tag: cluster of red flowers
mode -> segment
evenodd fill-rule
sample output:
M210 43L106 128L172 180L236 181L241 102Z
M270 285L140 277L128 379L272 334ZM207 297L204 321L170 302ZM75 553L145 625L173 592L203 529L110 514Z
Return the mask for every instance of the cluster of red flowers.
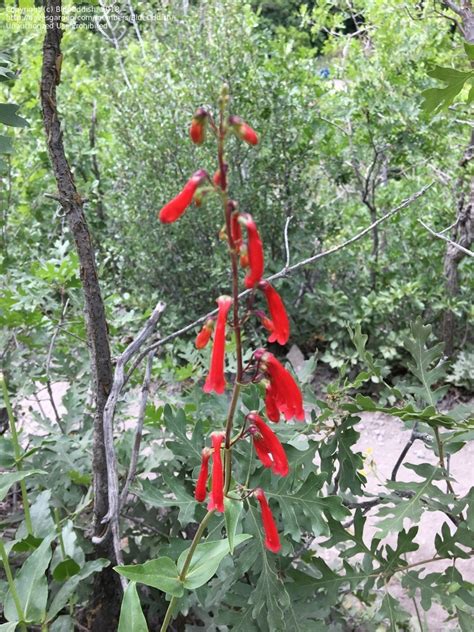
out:
M286 345L290 334L290 324L283 301L274 287L264 279L264 254L262 241L254 219L249 213L243 213L238 210L236 201L228 200L226 208L228 213L227 229L222 229L232 250L238 256L241 267L246 269L244 284L251 292L252 299L248 306L253 306L256 291L262 292L266 300L268 315L263 311L250 307L247 315L254 314L269 333L268 342ZM265 409L267 418L272 422L279 422L281 414L287 420L295 419L303 422L305 417L301 392L290 372L266 349L260 348L254 352L251 361L245 370L246 382L262 382L265 386ZM226 385L225 372L225 348L228 313L233 303L232 297L223 295L217 299L217 316L208 318L196 338L195 344L198 349L203 349L213 339L209 371L203 389L207 393L223 394ZM212 447L205 447L202 452L201 466L195 490L195 499L200 502L206 501L209 475L209 462L212 458L211 488L208 505L209 510L224 512L225 478L223 469L222 450L231 448L225 432L212 432L211 437ZM243 426L236 440L251 437L256 454L263 466L277 475L285 476L290 472L285 451L277 436L264 421L256 410L246 415ZM198 207L201 203L203 196L213 190L221 193L226 190L227 166L221 159L219 168L211 179L205 169L195 172L178 195L161 209L158 216L163 223L175 222L194 201ZM199 145L204 142L208 124L218 136L231 131L241 140L255 146L259 141L257 133L238 116L229 116L225 128L217 129L208 110L200 107L194 114L190 128L190 136L193 142ZM253 495L260 504L266 547L275 553L280 550L280 542L277 528L264 492L261 488L248 491L245 497ZM243 228L247 234L244 241Z

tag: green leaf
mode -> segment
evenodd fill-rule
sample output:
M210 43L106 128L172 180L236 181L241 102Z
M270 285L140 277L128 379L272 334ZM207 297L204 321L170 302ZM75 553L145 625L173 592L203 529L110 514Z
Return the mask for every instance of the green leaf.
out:
M399 532L403 531L404 520L408 519L413 523L418 523L422 513L426 510L450 509L449 505L455 500L432 483L436 480L443 480L443 474L440 469L427 463L419 465L404 464L408 468L413 470L425 480L421 482L412 481L408 483L392 481L387 482L387 487L395 492L384 499L394 506L380 508L377 515L385 518L376 524L380 532L379 537L385 537L390 532Z
M11 486L29 476L37 474L45 474L45 472L41 470L31 470L27 471L23 471L10 473L4 473L0 474L0 502L2 502L6 496Z
M49 632L74 632L74 620L68 615L61 615L53 622L49 628Z
M135 490L138 497L144 502L152 506L161 508L166 507L179 507L178 518L182 526L186 526L190 522L194 520L195 511L197 504L195 499L185 489L180 481L162 471L164 482L161 489L153 482L146 480L141 481L142 490ZM174 498L170 498L170 492L174 494Z
M148 632L148 627L144 616L142 610L135 582L131 581L128 585L125 591L122 602L119 621L118 632Z
M17 621L13 621L15 622L10 622L2 624L0 624L0 632L15 632L16 629L19 622Z
M184 593L183 583L180 581L177 567L174 561L167 557L163 557L148 561L143 564L118 566L114 568L121 575L133 581L153 587L177 597L181 597Z
M399 601L393 598L387 591L379 608L379 615L386 619L388 619L390 632L399 632L402 623L406 623L410 619L410 615L400 607Z
M227 538L219 541L206 542L197 546L187 572L184 582L184 586L191 590L198 588L208 582L216 572L220 563L225 556L230 553L229 541ZM239 534L234 537L234 547L253 537L249 534ZM185 549L181 554L178 560L178 569L181 573L189 549Z
M45 615L48 592L48 588L47 579L45 573L51 559L52 552L50 546L53 536L49 536L43 540L42 544L27 558L14 580L19 599L22 606L26 621L30 621L35 622L42 621ZM14 602L9 590L5 600L4 612L5 618L10 621L16 620L18 616Z
M101 571L102 569L110 564L109 560L100 558L86 563L85 563L80 572L64 583L54 597L48 608L47 619L49 621L55 618L60 611L68 602L70 598L75 592L80 582L88 577L93 573Z
M303 486L296 490L291 489L285 479L281 479L275 492L266 491L268 498L274 498L280 505L285 534L289 534L298 542L304 532L310 532L315 535L330 534L325 516L326 512L336 520L341 520L350 515L350 511L343 506L341 497L319 494L325 481L325 477L311 472Z
M4 123L6 125L16 127L27 127L28 123L25 119L21 117L16 114L20 106L13 104L0 104L0 123Z
M72 577L79 572L81 567L79 565L74 559L70 558L66 558L58 564L55 568L53 572L53 578L57 581L63 581Z
M243 507L243 502L226 498L224 500L224 513L227 537L228 537L229 547L231 555L234 553L234 540L239 520Z
M446 108L452 104L456 96L462 89L466 81L470 79L473 75L472 71L461 71L450 68L435 66L436 67L427 74L434 78L445 82L448 86L441 88L432 88L421 92L424 99L422 107L427 113Z
M474 61L474 44L471 44L467 42L464 42L464 48L469 60Z
M12 141L11 137L3 135L0 135L0 154L11 154L13 150Z
M456 607L456 613L460 627L463 632L472 632L474 623L474 619L472 615Z

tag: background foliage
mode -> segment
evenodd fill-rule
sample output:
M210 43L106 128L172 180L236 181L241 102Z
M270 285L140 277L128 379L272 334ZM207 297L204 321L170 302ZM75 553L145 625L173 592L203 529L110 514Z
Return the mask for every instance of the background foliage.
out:
M420 201L381 226L374 250L374 234L278 284L292 317L292 340L307 357L299 376L306 384L306 401L314 407L311 426L278 428L290 458L291 476L283 482L264 480L285 539L282 558L267 554L262 544L254 505L245 505L237 530L253 536L220 561L211 582L181 596L179 629L259 630L371 629L409 629L411 621L388 584L394 574L425 611L437 601L464 631L471 629L472 592L454 562L471 554L473 492L462 498L446 490L446 471L429 464L411 465L420 483L387 482L376 499L365 492L364 457L355 448L360 411L382 411L402 418L439 457L439 432L446 456L461 449L472 437L464 408L446 413L440 399L449 383L465 393L472 387L473 352L470 325L473 287L466 260L460 263L461 290L457 298L447 297L443 283L444 242L431 238L418 219L441 231L455 221L461 158L470 138L470 49L464 49L449 20L438 17L436 2L409 7L397 1L239 3L203 1L190 3L132 2L137 16L153 11L159 19L139 23L139 39L132 23L113 31L101 20L101 29L67 29L63 42L65 54L58 93L66 148L80 191L88 199L86 210L96 248L114 355L120 354L159 298L168 304L159 329L166 334L213 308L216 295L227 290L228 281L214 202L205 202L164 232L157 224L155 214L199 164L212 172L216 166L206 146L190 148L187 126L195 106L215 102L223 80L230 83L234 109L258 130L262 143L252 152L235 141L230 186L242 209L251 211L261 225L268 273L279 271L285 263L283 232L287 217L292 263L344 241L430 181L435 183ZM0 120L1 232L0 355L17 416L31 420L21 436L34 531L29 536L10 486L22 478L6 479L3 526L20 596L33 591L24 616L57 632L72 630L88 599L92 575L108 561L90 559L91 427L88 362L78 261L62 211L54 199L55 186L45 146L38 96L43 31L40 11L27 29L11 22L6 11L0 15ZM148 405L140 477L122 524L128 564L140 564L154 558L179 558L202 510L191 497L203 439L226 411L223 402L202 395L199 384L208 361L185 337L163 348L153 367L154 400ZM416 551L417 522L424 511L443 511L447 519L433 544L433 555L453 561L448 572L422 573L422 567L406 568L405 553ZM133 436L129 425L141 375L135 376L122 407L117 446L122 477L126 474ZM141 584L130 588L129 605L136 608L138 591L150 628L158 624L166 607L164 592ZM457 355L451 365L438 366L442 313L449 307L457 315ZM58 415L19 406L27 398L43 397L56 382L67 383ZM16 465L9 432L0 441L0 465L11 473ZM374 501L379 531L372 539L364 533L366 503ZM315 538L321 546L341 551L334 569L312 552ZM5 620L16 621L15 605L2 582ZM314 388L315 352L330 384ZM242 478L254 479L256 464L241 453ZM222 539L223 518L214 517L208 541ZM243 401L247 409L258 408L260 393L254 388ZM443 69L451 68L459 81L447 81ZM361 611L349 605L349 594L364 606ZM119 6L128 16L129 2Z

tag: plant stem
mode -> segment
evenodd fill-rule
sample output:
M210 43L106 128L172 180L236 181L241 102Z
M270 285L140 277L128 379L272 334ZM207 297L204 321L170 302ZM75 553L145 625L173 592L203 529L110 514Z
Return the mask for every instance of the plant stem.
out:
M5 571L10 592L14 601L21 627L22 631L26 632L27 630L26 626L23 622L25 617L23 611L20 600L18 595L9 563L8 556L4 545L3 540L0 539L0 555Z
M9 396L7 385L2 372L0 372L0 379L3 397L8 416L16 467L18 471L22 471L22 452L18 437L15 419ZM33 530L30 512L30 509L25 480L19 481L25 518L25 523L28 534L33 536Z
M195 551L201 539L207 525L215 510L211 510L206 513L197 530L190 547L179 576L180 581L184 583L188 569ZM166 632L167 629L172 617L173 610L177 601L177 597L173 596L169 604L161 627L159 632Z
M434 432L438 450L439 460L439 464L442 469L446 471L444 456L444 451L443 442L442 442L438 427L434 427ZM446 482L448 491L454 495L455 497L455 493L450 481L447 478Z

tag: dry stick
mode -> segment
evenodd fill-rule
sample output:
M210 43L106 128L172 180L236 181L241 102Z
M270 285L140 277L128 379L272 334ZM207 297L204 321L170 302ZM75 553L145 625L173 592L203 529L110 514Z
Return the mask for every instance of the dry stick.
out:
M57 336L63 323L69 302L69 297L64 304L59 322L58 322L50 342L46 360L46 386L55 417L57 423L62 433L66 435L66 428L62 422L55 403L51 386L50 371L50 367L52 359L52 354Z
M407 207L424 194L434 185L433 181L402 202L398 206L391 210L351 238L334 247L305 259L292 265L287 265L278 272L266 278L267 281L273 281L289 275L303 267L309 265L322 258L339 251L357 241L372 231L374 227L390 218L401 210ZM150 351L159 347L186 333L198 325L204 323L207 319L216 314L218 310L215 309L191 323L157 341L142 351L140 355L137 357L126 376L126 382L135 370ZM238 295L239 299L250 293L250 290L245 290Z
M144 379L142 386L141 395L133 448L127 477L120 496L120 511L126 502L128 491L135 477L138 457L141 442L145 412L149 394L150 387L152 366L156 351L152 350L148 355Z
M420 219L418 221L429 233L438 238L450 244L470 257L474 257L474 252L466 248L452 240L447 237L441 233L436 232ZM453 226L452 226L441 232L444 232ZM454 225L457 223L456 221Z
M102 520L103 524L107 523L111 530L112 534L115 557L118 564L122 564L122 558L120 546L119 525L119 491L116 456L113 437L113 422L116 406L125 381L124 368L126 364L140 348L152 333L161 315L165 308L165 304L159 301L148 320L132 342L119 357L117 361L111 390L104 409L103 422L105 451L106 455L108 487L108 511ZM103 541L107 535L109 530L107 527L102 535L93 537L93 542L97 544ZM126 579L121 577L122 586L126 585Z

